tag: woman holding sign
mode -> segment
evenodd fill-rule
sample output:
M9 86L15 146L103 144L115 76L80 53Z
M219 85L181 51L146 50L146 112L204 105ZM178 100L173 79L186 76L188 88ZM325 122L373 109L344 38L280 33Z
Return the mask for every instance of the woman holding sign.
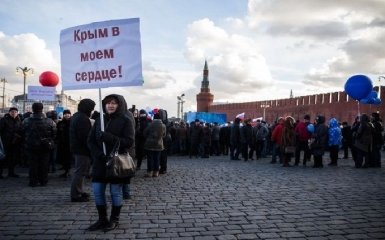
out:
M101 130L100 118L96 119L88 138L88 144L93 158L92 177L92 186L94 194L97 211L99 216L99 220L87 229L91 231L100 230L109 231L114 229L118 226L120 211L123 203L122 190L122 185L130 180L128 179L106 178L106 162L116 142L120 141L119 153L130 153L133 158L135 142L135 132L134 128L135 124L133 116L131 112L127 111L127 104L122 95L112 94L107 96L102 100L102 104L104 115L104 131ZM108 183L109 184L112 203L111 215L109 221L107 218L107 205L105 191ZM103 143L105 144L106 152L103 149Z

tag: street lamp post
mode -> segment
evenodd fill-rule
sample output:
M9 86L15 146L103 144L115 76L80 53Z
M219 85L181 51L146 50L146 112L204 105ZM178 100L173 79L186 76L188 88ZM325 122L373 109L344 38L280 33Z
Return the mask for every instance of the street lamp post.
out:
M379 76L378 79L379 83L378 98L381 99L381 78L385 79L385 76Z
M184 93L179 96L177 96L178 103L177 116L179 118L183 118L183 103L185 102L183 98L185 95Z
M2 108L4 112L5 106L5 83L7 83L7 80L4 78L3 77L0 81L1 82L3 83L3 93L2 97L3 101Z
M22 71L24 83L23 96L24 101L23 102L23 113L25 113L25 103L27 99L26 96L26 77L28 73L28 72L32 72L30 73L33 74L33 69L31 68L26 67L22 68L23 67L18 67L17 66L16 71L18 74L20 69L21 73Z
M178 95L177 100L177 118L181 117L180 116L180 102L179 98L180 98Z
M261 108L263 108L263 120L266 121L265 117L266 113L266 108L270 107L270 105L266 103L265 104L261 104Z

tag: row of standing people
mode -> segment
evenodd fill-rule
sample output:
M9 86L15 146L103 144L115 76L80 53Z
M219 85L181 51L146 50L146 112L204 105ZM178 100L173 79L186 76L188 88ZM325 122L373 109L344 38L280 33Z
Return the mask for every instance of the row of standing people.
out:
M301 153L303 151L303 166L314 158L314 168L323 167L323 156L329 151L330 161L328 165L333 166L338 165L338 153L342 147L345 160L348 156L348 150L350 149L356 168L365 167L381 167L380 152L384 142L382 121L377 113L372 113L370 118L366 113L357 118L351 127L347 122L341 123L332 117L327 123L324 116L317 116L312 123L311 118L308 114L301 120L295 121L293 117L279 118L276 124L270 126L261 120L253 127L249 118L241 124L242 120L237 118L230 124L220 127L217 123L211 124L203 123L198 120L190 123L171 124L167 127L172 139L169 154L179 153L197 157L207 158L211 155L230 154L230 159L237 160L242 156L245 161L253 158L255 153L256 158L265 157L268 153L273 155L271 163L277 163L277 157L284 166L290 166L289 162L294 158L294 165L299 166Z

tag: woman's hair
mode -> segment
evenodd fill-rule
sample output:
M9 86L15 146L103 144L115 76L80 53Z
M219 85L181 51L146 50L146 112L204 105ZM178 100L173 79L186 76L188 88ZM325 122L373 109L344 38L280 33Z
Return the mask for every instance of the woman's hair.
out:
M118 99L116 97L112 96L108 96L104 99L104 103L107 104L112 101L116 101L114 102L119 103Z

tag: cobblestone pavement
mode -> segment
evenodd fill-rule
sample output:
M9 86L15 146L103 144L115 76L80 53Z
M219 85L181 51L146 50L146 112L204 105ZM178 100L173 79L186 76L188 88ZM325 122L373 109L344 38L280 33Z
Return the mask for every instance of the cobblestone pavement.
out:
M269 164L270 158L246 162L242 161L230 161L227 156L207 159L190 159L183 157L169 157L168 173L157 178L144 178L145 170L140 170L132 182L133 198L124 202L119 228L108 233L85 231L87 227L97 219L97 215L93 200L85 203L70 203L70 181L58 177L59 173L51 174L47 187L28 188L27 169L17 169L22 176L18 179L8 178L0 180L0 239L172 239L353 239L385 239L385 169L355 169L351 159L339 161L339 167L330 167L326 166L322 169L314 169L310 167L298 167L284 168L277 164ZM87 182L88 191L91 183Z

